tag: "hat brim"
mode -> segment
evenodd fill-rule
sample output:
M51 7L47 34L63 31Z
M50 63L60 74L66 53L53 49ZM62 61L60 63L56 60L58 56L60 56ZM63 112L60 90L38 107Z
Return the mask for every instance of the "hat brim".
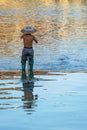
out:
M28 30L24 29L21 30L22 33L27 33L27 34L31 33L35 33L37 30L33 28L33 29Z

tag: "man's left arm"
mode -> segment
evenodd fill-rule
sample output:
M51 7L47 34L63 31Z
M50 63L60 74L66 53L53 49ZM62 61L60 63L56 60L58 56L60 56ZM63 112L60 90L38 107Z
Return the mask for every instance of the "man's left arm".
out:
M37 43L38 43L38 39L37 41L36 37L34 37L34 41Z

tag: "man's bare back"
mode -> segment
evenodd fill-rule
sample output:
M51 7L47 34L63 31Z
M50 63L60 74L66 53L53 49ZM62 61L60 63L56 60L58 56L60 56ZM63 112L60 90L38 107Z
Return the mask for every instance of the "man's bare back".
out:
M34 38L36 37L30 34L24 34L20 37L23 38L24 47L30 48L31 46L32 48L33 42L34 40L37 44L38 42L36 38Z

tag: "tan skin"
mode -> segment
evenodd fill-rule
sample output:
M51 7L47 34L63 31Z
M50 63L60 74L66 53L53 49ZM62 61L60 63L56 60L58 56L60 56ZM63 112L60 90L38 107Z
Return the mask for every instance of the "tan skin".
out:
M23 38L24 47L28 47L28 48L33 46L33 41L35 41L35 43L39 43L38 42L34 35L30 34L27 34L25 33L20 37Z

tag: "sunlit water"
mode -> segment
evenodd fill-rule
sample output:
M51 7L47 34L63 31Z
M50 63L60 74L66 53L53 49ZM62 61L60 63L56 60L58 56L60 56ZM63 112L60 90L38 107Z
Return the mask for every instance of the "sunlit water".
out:
M34 44L35 56L34 69L37 70L87 70L87 1L85 0L71 0L73 1L67 0L36 0L27 0L23 1L19 0L15 1L16 0L10 1L12 0L0 0L0 70L20 70L21 68L21 53L23 46L22 41L20 38L21 35L20 30L27 25L30 25L36 27L38 31L35 34L39 41L38 45Z
M21 34L20 30L27 25L30 25L36 27L38 31L35 34L39 42L38 44L34 44L35 57L34 60L34 70L80 70L87 70L87 0L23 0L0 0L0 70L21 70L21 53L23 46L22 40L20 38ZM0 79L0 130L62 130L87 130L87 73L72 73L68 74L68 73L61 74L57 72L53 73L49 71L50 75L35 75L36 81L27 83L22 83L19 76L10 77L10 79L4 79L1 74L2 79Z

